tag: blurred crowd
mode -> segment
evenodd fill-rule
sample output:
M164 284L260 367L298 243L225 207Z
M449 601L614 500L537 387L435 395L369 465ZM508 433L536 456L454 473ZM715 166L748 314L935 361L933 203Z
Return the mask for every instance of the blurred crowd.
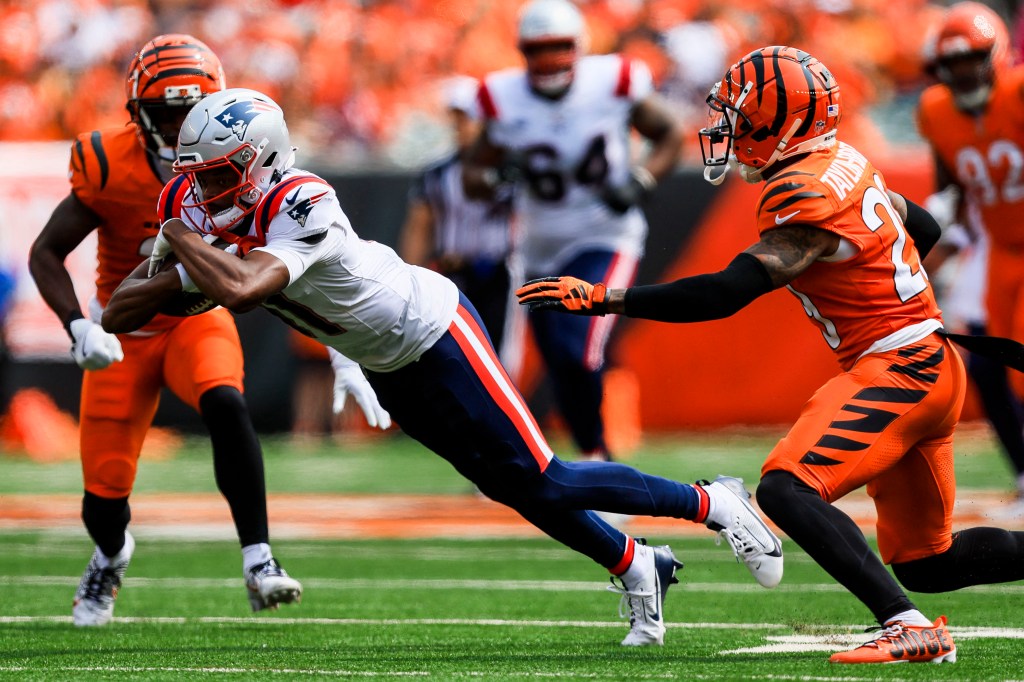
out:
M283 104L300 145L326 163L409 167L419 165L447 144L447 127L437 93L452 74L479 75L521 63L515 43L516 14L522 0L252 0L243 3L215 0L0 0L0 140L62 140L84 130L126 122L124 76L133 51L154 34L183 31L201 38L220 55L231 86L255 87ZM913 0L579 0L588 24L591 53L620 51L645 61L688 129L696 130L704 123L706 91L740 55L766 44L790 44L806 49L829 66L841 83L846 110L843 137L869 152L885 141L868 110L917 90L925 83L920 60L926 34L942 14L943 4ZM688 135L684 160L700 161L695 135ZM1013 5L992 5L1013 24Z

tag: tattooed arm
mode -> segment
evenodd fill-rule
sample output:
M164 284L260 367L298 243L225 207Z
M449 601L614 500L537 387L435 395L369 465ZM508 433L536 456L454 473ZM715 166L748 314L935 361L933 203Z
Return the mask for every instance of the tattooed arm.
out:
M816 259L833 254L839 246L839 237L833 233L811 226L791 225L764 232L760 241L740 253L723 271L681 279L671 283L606 290L607 313L616 313L638 318L670 322L693 322L718 319L730 316L763 294L787 284L808 268Z
M834 254L840 244L840 237L834 233L819 228L797 225L777 228L763 233L760 240L743 252L753 255L763 264L771 279L774 288L785 286L808 268L816 259Z

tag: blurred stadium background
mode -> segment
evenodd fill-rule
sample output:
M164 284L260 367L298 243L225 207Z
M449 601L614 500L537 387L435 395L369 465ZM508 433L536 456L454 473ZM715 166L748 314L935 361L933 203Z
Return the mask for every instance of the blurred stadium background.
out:
M66 334L40 300L26 269L26 251L60 197L65 196L68 141L78 132L126 122L123 75L133 50L155 33L189 32L206 41L222 58L231 84L267 91L286 108L300 163L335 183L360 236L393 244L404 216L405 193L417 169L447 152L451 143L439 93L453 74L477 75L519 63L514 26L520 0L256 0L249 2L158 0L3 0L0 4L0 266L15 282L3 316L6 356L0 376L0 413L19 395L35 421L46 413L45 397L70 416L77 408L79 371L68 358ZM738 0L582 0L592 52L622 51L649 64L660 90L686 127L684 163L647 206L652 231L639 281L657 281L720 267L755 238L749 209L754 188L730 182L716 191L700 179L696 130L704 123L706 91L737 57L763 44L793 44L816 54L840 79L846 109L840 135L878 162L893 187L920 201L932 190L932 164L914 128L913 111L918 94L928 83L921 56L925 38L948 4L921 0ZM617 368L608 394L620 445L635 445L642 433L786 423L836 365L789 295L776 292L730 320L690 327L637 322L620 325L613 349ZM319 353L292 338L285 328L258 311L238 318L247 356L247 393L257 423L264 431L323 430L329 385ZM82 299L91 295L94 260L89 241L73 254L71 264ZM199 421L168 394L157 423L188 431L199 428ZM520 383L542 413L546 402L532 353L528 350ZM1023 35L1016 1L988 3L1008 20L1018 47ZM25 434L8 417L0 450L25 447ZM309 391L324 390L322 407ZM359 430L359 420L349 417L347 427ZM972 400L966 417L979 414ZM57 440L51 428L43 441Z

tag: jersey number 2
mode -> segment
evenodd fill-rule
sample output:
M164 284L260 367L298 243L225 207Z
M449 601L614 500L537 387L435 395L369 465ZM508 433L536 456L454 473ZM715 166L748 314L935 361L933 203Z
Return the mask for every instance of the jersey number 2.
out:
M883 188L880 177L874 176L875 187L867 187L862 200L862 218L869 229L874 233L888 224L894 228L897 236L892 246L890 258L895 267L894 276L894 283L897 294L904 303L927 289L928 284L924 271L920 266L915 273L912 266L906 262L904 255L907 242L907 236L901 220L893 208ZM876 209L881 206L891 220L885 222Z

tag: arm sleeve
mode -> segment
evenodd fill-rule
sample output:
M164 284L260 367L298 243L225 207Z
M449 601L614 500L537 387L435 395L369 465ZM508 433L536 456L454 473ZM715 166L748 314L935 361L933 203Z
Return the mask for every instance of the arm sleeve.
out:
M737 255L723 271L685 278L670 283L633 287L626 290L624 301L624 314L631 317L668 322L695 322L719 319L730 316L760 296L774 289L769 273L760 260L751 254L743 252Z
M905 198L907 206L907 217L905 224L907 231L913 239L921 258L925 257L935 245L941 235L941 229L938 223L930 213L920 206Z

